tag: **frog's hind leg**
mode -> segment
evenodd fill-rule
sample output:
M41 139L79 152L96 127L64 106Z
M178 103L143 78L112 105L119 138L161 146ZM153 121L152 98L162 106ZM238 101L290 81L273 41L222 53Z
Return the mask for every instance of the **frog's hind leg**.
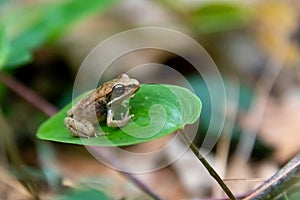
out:
M86 120L82 119L80 121L70 117L66 117L64 120L64 123L65 125L69 130L73 136L80 137L94 137L102 134L97 133L92 123Z

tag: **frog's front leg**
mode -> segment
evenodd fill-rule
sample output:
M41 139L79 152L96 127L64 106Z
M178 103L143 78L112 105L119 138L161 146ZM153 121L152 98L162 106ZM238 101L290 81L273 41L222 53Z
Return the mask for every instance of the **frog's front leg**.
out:
M108 109L107 114L107 126L112 127L124 127L133 116L129 114L129 108L124 116L123 112L121 115L121 120L114 120L114 111L112 109Z
M95 137L101 135L106 135L103 133L98 133L95 129L94 125L90 122L84 119L82 119L78 120L70 117L66 117L64 120L64 123L65 125L69 130L73 136L86 137Z

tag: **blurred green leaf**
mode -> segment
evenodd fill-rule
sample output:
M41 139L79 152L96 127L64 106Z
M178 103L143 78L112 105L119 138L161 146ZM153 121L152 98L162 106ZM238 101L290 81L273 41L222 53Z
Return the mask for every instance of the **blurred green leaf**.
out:
M296 184L291 186L292 187L286 188L288 189L279 195L279 196L274 199L277 200L299 200L300 198L300 176L297 184L296 182Z
M18 12L9 13L11 16L5 18L4 24L12 31L13 35L10 41L11 51L10 51L6 62L4 66L7 68L14 68L30 61L32 53L38 46L46 42L56 39L67 29L76 22L93 13L103 11L110 5L115 2L115 0L111 1L99 0L74 0L70 1L57 1L49 3L34 5L24 9L17 9Z
M299 200L300 198L300 178L299 176L298 184L297 184L293 187L289 189L286 193L286 196L287 194L289 200Z
M66 115L66 111L71 107L71 103L61 110L61 111L41 125L36 136L41 139L69 143L96 146L122 146L140 143L153 140L172 133L183 128L187 124L192 124L199 118L201 110L201 103L200 99L188 90L184 88L172 85L145 84L147 85L142 85L140 89L130 101L131 108L130 113L134 115L133 120L129 122L123 129L107 127L106 123L102 123L100 131L110 134L107 136L102 136L90 138L80 138L71 136L70 132L65 127L63 122Z
M80 200L84 199L89 200L110 200L113 198L109 198L106 194L101 191L89 188L81 188L79 189L70 191L63 195L55 199L60 200Z
M233 3L227 3L229 2L223 3L213 3L205 4L197 9L194 14L194 22L198 28L201 33L210 33L226 31L242 27L249 22L250 16L250 11L246 7L241 4Z
M3 25L1 23L0 26L0 71L3 66L3 65L5 62L8 52L8 42L6 36L5 30Z

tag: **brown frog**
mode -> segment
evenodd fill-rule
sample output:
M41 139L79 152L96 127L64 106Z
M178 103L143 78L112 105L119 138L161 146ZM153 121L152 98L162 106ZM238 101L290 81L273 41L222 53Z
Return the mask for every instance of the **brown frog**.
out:
M98 132L95 128L95 125L102 121L106 120L107 126L112 127L124 127L133 116L129 114L130 107L128 105L129 99L139 90L140 84L136 79L132 79L126 74L120 74L117 78L107 82L103 84L91 93L82 99L74 105L73 105L71 109L67 111L67 117L65 117L64 122L65 125L69 130L73 136L86 137L92 137L94 136L105 135L105 133ZM126 113L121 113L121 118L117 120L114 117L116 110L121 106L125 108Z

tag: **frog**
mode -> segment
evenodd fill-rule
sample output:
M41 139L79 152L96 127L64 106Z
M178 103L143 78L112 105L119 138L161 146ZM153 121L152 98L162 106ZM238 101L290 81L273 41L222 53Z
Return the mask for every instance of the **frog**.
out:
M64 119L64 124L70 132L72 136L77 137L87 137L85 138L96 137L102 135L107 135L107 133L96 131L96 125L105 120L108 127L124 127L134 115L130 115L129 100L134 97L135 93L139 90L140 84L138 80L131 78L126 74L120 74L118 77L109 81L104 83L96 89L73 105L67 112L67 115ZM125 108L125 113L121 113L119 119L114 118L117 109L121 107Z

